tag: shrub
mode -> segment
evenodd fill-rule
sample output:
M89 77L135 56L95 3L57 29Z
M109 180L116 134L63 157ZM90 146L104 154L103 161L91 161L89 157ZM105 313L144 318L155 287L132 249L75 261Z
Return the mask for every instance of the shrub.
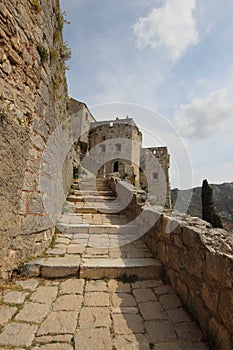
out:
M38 47L37 45L37 50L40 56L42 64L44 62L47 62L49 58L49 54L45 47L41 45L39 45Z

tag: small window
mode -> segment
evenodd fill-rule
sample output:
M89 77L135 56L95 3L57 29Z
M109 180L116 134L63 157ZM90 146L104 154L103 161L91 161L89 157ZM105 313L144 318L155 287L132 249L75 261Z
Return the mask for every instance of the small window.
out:
M106 151L106 145L100 145L100 149L102 153L105 153Z
M152 179L155 180L159 179L158 178L158 172L154 172L152 175Z
M153 150L153 154L156 155L157 153L157 151L155 150Z
M119 151L117 152L121 151L121 144L115 144L115 147L116 151Z

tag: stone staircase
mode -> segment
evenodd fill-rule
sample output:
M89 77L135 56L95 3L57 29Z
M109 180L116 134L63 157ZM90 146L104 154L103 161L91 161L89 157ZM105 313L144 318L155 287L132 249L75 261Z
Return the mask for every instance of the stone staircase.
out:
M117 199L108 184L107 180L97 179L96 183L90 180L74 180L74 182L66 203L64 212L61 216L57 226L59 230L52 245L46 252L44 257L26 263L24 269L25 274L32 276L40 276L46 278L62 278L70 276L77 276L81 278L91 279L114 278L124 275L136 275L138 279L155 279L160 277L161 273L162 267L159 261L155 259L141 238L138 237L137 228L130 222L128 218L121 210L121 204Z

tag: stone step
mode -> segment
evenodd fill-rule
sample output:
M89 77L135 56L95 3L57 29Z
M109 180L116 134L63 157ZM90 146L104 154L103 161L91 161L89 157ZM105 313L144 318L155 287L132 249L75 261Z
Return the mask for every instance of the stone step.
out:
M155 279L160 277L162 273L162 266L160 262L156 259L152 258L141 258L132 259L128 258L120 259L91 258L89 259L83 259L80 268L80 278L102 279L103 278L114 278L119 277L125 274L129 276L136 275L139 280L150 279Z
M72 190L74 191L70 193L73 195L80 196L91 196L96 197L100 196L105 197L105 196L113 198L115 198L115 195L110 191L102 191L100 192L96 191L92 191L88 190L90 191L84 190L86 191L80 190Z
M57 228L61 231L65 233L77 233L98 234L112 234L116 235L117 234L121 235L133 233L137 232L137 227L135 227L135 225L128 224L128 225L105 224L105 225L96 224L98 225L85 224L65 223L58 223Z
M95 196L79 195L81 196L74 195L70 195L67 197L67 201L74 202L103 202L115 200L113 196Z
M29 262L24 265L24 274L31 277L57 278L62 278L72 276L77 276L79 271L80 263L80 257L76 256L69 255L64 257L55 257L45 258L33 260Z

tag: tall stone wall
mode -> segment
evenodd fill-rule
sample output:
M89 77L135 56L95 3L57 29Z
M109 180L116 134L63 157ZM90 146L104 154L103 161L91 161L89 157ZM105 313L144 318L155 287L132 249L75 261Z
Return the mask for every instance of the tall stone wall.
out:
M41 156L46 147L46 143L49 137L60 123L67 118L67 92L64 61L69 55L69 51L63 43L62 38L62 29L64 20L59 7L59 1L55 0L2 0L0 4L0 158L1 165L0 174L0 203L1 207L0 226L1 231L0 268L0 278L9 278L12 272L24 259L33 254L39 254L49 242L54 230L53 225L48 217L43 205L38 183ZM69 187L72 175L72 159L68 155L64 169L66 173L63 177L65 191Z

